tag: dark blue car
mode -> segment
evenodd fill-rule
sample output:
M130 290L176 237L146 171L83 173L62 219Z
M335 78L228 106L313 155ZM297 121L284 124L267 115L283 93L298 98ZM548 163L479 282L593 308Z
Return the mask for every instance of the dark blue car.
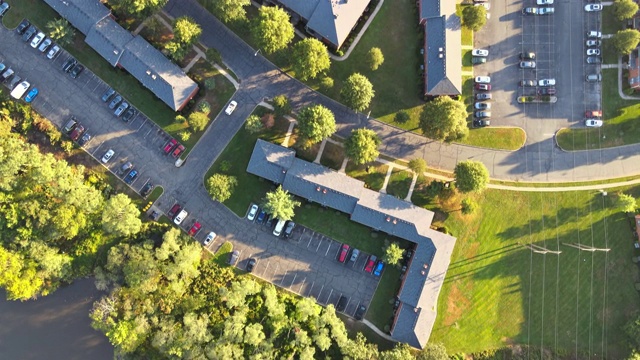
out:
M131 170L127 175L124 180L126 184L131 184L138 175L138 174L137 170Z
M375 268L373 272L374 276L379 277L381 274L384 268L384 264L382 260L379 260L376 264Z
M262 209L258 215L256 222L259 224L263 224L266 219L267 215L266 211Z

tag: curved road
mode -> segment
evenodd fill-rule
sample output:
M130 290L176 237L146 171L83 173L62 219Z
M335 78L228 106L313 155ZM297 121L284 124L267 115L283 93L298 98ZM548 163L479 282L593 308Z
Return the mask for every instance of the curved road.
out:
M366 127L375 130L383 141L381 152L386 155L401 159L424 158L430 166L452 171L458 161L469 159L481 161L488 167L492 178L516 181L559 182L568 182L612 178L640 174L640 144L615 148L577 152L565 152L556 147L553 138L528 144L519 150L512 152L483 149L460 145L450 145L431 140L410 132L393 127L355 112L315 91L284 73L261 55L254 56L255 51L198 4L196 0L170 0L164 10L174 17L187 15L195 19L203 28L201 42L219 51L225 63L229 65L240 80L240 87L234 97L244 109L237 115L248 115L253 107L265 97L285 94L296 108L313 103L323 104L335 113L338 124L338 135L346 137L353 128ZM231 124L223 125L227 131L240 128L245 117L233 115L223 121ZM213 140L222 138L224 143L229 141L233 133L226 133L222 136L215 131L209 131L204 140ZM207 157L216 157L219 152L215 154L209 153ZM192 151L190 160L197 158Z

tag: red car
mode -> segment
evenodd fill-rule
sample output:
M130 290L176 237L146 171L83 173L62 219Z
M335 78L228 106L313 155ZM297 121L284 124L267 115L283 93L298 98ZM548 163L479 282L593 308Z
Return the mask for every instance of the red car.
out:
M370 255L364 268L364 271L368 273L370 273L372 272L377 259L376 256L372 255Z
M585 113L585 117L587 118L602 117L602 111L600 110L593 110L589 111L586 111Z
M173 152L172 155L175 159L176 158L185 150L185 148L184 146L180 144Z
M80 124L78 124L70 135L70 137L73 141L77 141L85 130L84 126Z
M181 208L182 207L178 204L175 204L170 210L168 213L168 217L172 219L176 214L180 212Z
M177 144L177 140L173 139L172 139L166 143L163 150L165 154L169 154Z
M191 228L190 229L188 233L191 236L193 236L198 233L198 232L201 228L201 224L199 222L195 222Z
M491 90L491 86L490 84L477 83L475 84L475 88L476 90L485 91L489 91Z
M338 255L338 261L342 263L345 263L350 248L349 245L345 244L343 244L340 251Z

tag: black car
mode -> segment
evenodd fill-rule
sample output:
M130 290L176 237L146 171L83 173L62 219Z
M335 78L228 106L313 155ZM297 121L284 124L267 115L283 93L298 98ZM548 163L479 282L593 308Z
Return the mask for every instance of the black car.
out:
M266 222L265 220L265 224L268 228L272 228L274 223L274 219L276 219L272 216L270 216L268 215Z
M474 119L473 122L473 126L476 127L485 127L490 125L490 120Z
M114 109L122 100L122 96L121 96L118 94L113 98L108 107L110 108L108 109Z
M124 113L122 117L122 120L125 122L129 122L136 114L136 110L131 107L129 107Z
M30 25L27 29L23 34L22 36L22 40L25 42L27 42L34 36L37 31L37 29L34 25Z
M284 236L285 238L289 238L291 236L292 232L296 225L293 221L288 221L284 232Z
M336 311L341 312L343 312L345 309L348 303L348 298L344 296L341 296L336 306Z
M150 193L153 188L153 184L149 182L141 189L140 193L141 195L141 196L145 197Z
M92 137L88 132L84 132L86 133L79 139L78 144L81 146L88 142Z
M80 64L78 64L74 66L70 74L71 77L75 79L76 78L81 74L84 69L84 66Z
M254 258L250 258L248 262L246 267L246 271L248 272L252 272L254 269L257 263L257 260Z
M519 86L524 87L534 87L536 86L536 82L533 80L522 80L519 82Z
M77 63L77 60L73 58L70 58L64 63L62 68L64 72L68 73Z
M366 311L366 307L364 305L360 305L356 311L355 315L354 313L354 318L357 320L362 320L364 315Z
M531 52L523 52L525 53L520 53L520 56L519 56L521 60L534 60L536 57L535 53Z
M31 24L30 23L27 19L23 19L16 29L17 34L18 34L22 35L25 31Z
M115 91L113 88L108 88L104 94L103 94L101 98L103 102L106 102L110 100L116 92Z

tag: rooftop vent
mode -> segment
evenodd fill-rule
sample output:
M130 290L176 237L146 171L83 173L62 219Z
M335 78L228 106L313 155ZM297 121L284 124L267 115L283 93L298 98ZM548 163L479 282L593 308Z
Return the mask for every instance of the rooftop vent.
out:
M390 216L389 218L388 216L386 219L387 222L390 222L391 220Z
M147 75L151 75L151 71L149 70L147 70L146 73Z
M154 74L155 75L151 75L151 77L154 81L156 79L156 75Z
M439 55L438 53L438 57L441 59L445 57L444 56L441 52Z
M323 189L322 193L323 191L323 194L326 194L327 193L327 189Z
M439 48L439 52L443 52L444 50L444 48L440 47Z

